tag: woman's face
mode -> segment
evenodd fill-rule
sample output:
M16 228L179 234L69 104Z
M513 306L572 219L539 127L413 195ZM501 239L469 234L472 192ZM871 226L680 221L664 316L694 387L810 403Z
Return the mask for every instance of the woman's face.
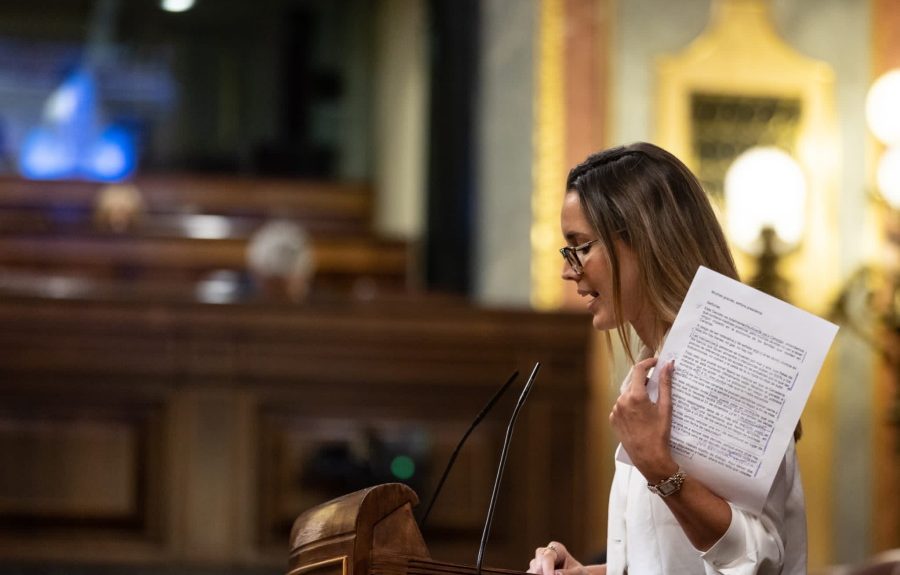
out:
M577 274L569 264L564 262L562 278L576 283L578 294L585 299L588 310L592 313L594 329L611 330L617 327L614 310L612 272L606 248L600 241L577 253L583 269L582 274ZM643 305L643 291L640 285L637 259L632 249L622 241L618 240L614 244L619 261L623 320L633 325L640 336L643 312L651 307ZM576 246L599 238L585 215L576 192L567 192L565 197L561 213L561 224L563 236L569 246Z

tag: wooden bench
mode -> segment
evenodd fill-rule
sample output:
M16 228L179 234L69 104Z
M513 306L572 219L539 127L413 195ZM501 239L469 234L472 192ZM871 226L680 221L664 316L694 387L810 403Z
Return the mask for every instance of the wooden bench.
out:
M121 233L98 227L94 219L95 203L103 185L80 182L34 182L10 178L0 179L0 270L40 276L88 279L107 288L140 289L140 285L168 285L171 292L181 283L184 289L216 272L229 271L244 275L247 270L246 249L253 232L272 219L288 219L302 225L310 235L316 268L316 286L347 291L362 281L382 289L401 290L409 286L410 250L406 243L377 237L371 230L371 192L365 184L318 183L277 180L190 176L156 176L136 180L146 207L134 225Z

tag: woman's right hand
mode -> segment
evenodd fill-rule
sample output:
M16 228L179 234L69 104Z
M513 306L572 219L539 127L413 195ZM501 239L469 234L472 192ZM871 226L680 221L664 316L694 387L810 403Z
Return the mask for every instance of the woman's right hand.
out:
M538 575L588 575L592 572L569 554L566 548L563 544L554 541L549 543L546 547L538 547L535 551L535 557L531 560L527 573Z

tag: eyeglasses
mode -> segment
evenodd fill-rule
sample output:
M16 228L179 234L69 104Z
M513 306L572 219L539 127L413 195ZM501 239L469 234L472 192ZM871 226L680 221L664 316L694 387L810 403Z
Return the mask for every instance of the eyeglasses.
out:
M591 245L600 241L600 239L598 238L576 246L565 246L559 250L564 259L576 274L581 275L583 272L583 265L577 253L579 252L587 250Z

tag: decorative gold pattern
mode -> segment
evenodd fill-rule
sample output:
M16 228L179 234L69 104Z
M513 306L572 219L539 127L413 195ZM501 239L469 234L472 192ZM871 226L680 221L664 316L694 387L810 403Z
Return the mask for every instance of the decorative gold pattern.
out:
M722 202L724 195L724 179L727 169L740 154L755 146L775 146L792 154L796 154L796 143L799 137L801 102L795 98L758 97L696 92L691 95L691 147L693 155L698 161L697 174L707 192L718 202Z
M531 240L532 254L532 305L538 309L555 309L561 305L563 294L559 276L562 264L557 250L561 241L558 224L566 177L565 152L564 24L564 0L540 0L540 5L537 30L538 44L536 67L535 127L533 131L534 157Z

